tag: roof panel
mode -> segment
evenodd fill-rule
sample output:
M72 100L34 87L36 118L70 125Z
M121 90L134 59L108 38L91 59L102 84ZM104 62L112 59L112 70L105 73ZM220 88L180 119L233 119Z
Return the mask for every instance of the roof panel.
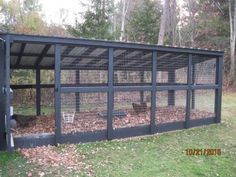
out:
M90 53L90 56L97 56L97 57L101 55L103 53L107 51L107 49L105 48L98 48L96 49Z
M73 55L77 55L75 56L81 55L88 50L88 47L76 47L68 54Z
M11 47L11 52L15 53L19 53L20 51L21 45L23 44L19 43L13 43Z
M55 61L53 57L44 57L40 64L40 66L53 66Z
M54 45L51 45L50 49L48 50L47 54L51 54L54 55Z
M25 56L26 57L22 57L20 64L22 66L34 66L35 63L37 59L37 57L33 57Z
M17 58L19 57L15 56L11 56L10 60L10 64L11 66L16 64Z
M25 48L24 53L28 54L27 53L33 54L31 53L37 54L41 54L42 51L45 46L46 45L40 44L35 44L27 43Z

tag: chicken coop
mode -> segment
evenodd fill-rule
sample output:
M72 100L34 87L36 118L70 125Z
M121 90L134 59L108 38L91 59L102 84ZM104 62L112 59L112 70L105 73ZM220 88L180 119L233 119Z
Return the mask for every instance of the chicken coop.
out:
M157 133L216 123L220 123L221 119L223 52L204 49L185 48L144 44L138 43L92 40L76 38L68 38L14 34L0 34L0 99L0 149L9 151L21 147L25 148L51 144L72 143L106 140Z

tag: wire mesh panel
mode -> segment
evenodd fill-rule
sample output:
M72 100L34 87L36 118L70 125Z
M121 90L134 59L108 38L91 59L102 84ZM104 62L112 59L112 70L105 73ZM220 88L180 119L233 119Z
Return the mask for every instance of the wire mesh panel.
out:
M176 75L175 78L175 83L182 84L187 84L187 78L188 66L186 66L185 67L177 69L176 68L175 75ZM187 62L186 60L185 62ZM185 64L187 65L187 63Z
M139 92L135 91L136 92L115 92L114 95L114 100L113 121L113 127L114 129L118 128L133 127L143 125L149 125L150 123L150 99L151 93L147 91L143 92Z
M107 71L91 70L81 70L80 73L80 82L81 84L92 83L97 84L95 83L103 84L107 84L108 78L107 80L108 73Z
M36 90L34 89L25 89L23 90L15 90L14 93L13 105L14 109L14 114L13 119L17 120L16 121L17 126L15 129L14 133L14 137L31 135L40 134L54 134L55 128L55 118L52 110L48 115L35 116L36 112L36 107L35 103L36 95ZM42 109L42 113L46 112L50 108L46 107L41 107Z
M161 84L164 83L168 83L168 71L157 71L157 77L156 75L157 82Z
M29 115L35 115L36 113L36 90L34 89L17 89L13 91L13 102L12 102L14 109L14 114Z
M216 76L216 59L214 58L209 58L197 56L193 56L193 80L193 84L215 84Z
M193 119L199 119L206 118L215 117L215 90L213 89L209 89L211 90L194 90L191 95L191 103L190 118Z
M95 47L89 46L63 46L62 48L61 59L61 83L64 84L88 84L92 83L96 84L96 83L100 84L104 83L105 84L107 83L108 63L108 49L106 48Z
M62 93L61 96L61 119L62 133L66 134L68 133L85 132L101 130L105 130L107 125L107 93L78 93L66 93Z
M18 114L31 115L35 115L36 111L35 107L36 95L36 90L34 89L14 89L13 92L13 98L12 102L14 107L14 113ZM12 85L20 85L35 84L35 80L36 74L34 70L26 70L20 69L18 70L11 70L11 81L10 81Z
M159 85L166 84L187 84L187 73L188 63L188 59L187 55L183 54L173 53L161 53L158 55L157 62L157 78L156 76L157 83L161 84Z
M54 114L55 110L54 109L54 88L42 88L41 91L41 114L44 115L50 115Z
M114 58L114 75L113 80L114 78L114 84L125 83L139 83L137 84L144 83L151 83L151 79L152 59L152 51L134 50L128 49L130 50L120 49L115 49L113 54Z
M11 70L11 74L10 72L11 78L11 84L15 85L28 84L35 84L36 82L35 83L36 74L35 70L30 70L21 69L17 70Z
M41 75L40 79L40 83L43 84L54 84L54 70L40 70L40 77Z
M157 105L156 114L156 123L159 124L171 122L185 121L186 111L186 90L179 90L175 91L173 90L169 90L167 91L158 91L156 95L157 95L156 100L156 107Z

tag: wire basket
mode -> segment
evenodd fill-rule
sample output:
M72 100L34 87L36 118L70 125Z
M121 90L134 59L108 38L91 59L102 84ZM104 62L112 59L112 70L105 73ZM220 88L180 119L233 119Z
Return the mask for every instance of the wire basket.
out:
M63 112L63 117L64 123L73 123L74 122L75 112Z

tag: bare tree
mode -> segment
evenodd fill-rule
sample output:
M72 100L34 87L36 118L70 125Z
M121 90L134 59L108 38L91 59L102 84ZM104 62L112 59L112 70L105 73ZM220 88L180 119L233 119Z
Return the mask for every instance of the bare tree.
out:
M164 39L166 27L166 23L168 15L169 0L165 0L163 7L163 12L161 18L160 29L158 39L158 45L163 45L164 43Z
M230 83L232 84L234 82L235 78L235 50L236 34L236 3L235 1L233 5L234 11L232 11L232 2L233 1L229 0L229 10L230 26L230 59L231 63L230 68Z
M178 24L177 19L178 21L177 5L176 0L174 0L170 1L167 5L168 6L167 9L167 15L166 26L166 30L165 30L168 36L168 40L171 45L176 45L176 41L177 35L176 37L177 33L176 35L177 27L177 22Z
M130 0L121 0L122 7L121 22L121 28L120 41L123 41L125 36L125 23L126 17L130 3Z

